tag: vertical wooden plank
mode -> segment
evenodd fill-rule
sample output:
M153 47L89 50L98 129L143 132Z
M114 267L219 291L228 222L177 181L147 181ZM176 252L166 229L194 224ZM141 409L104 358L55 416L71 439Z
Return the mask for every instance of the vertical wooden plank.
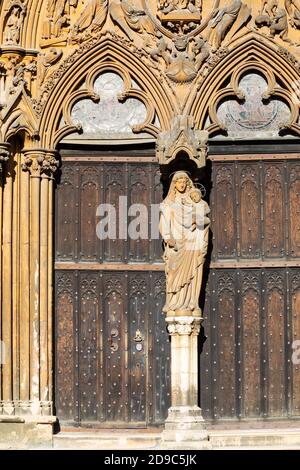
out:
M97 224L96 217L97 208L100 203L100 195L98 165L91 166L87 165L82 165L82 170L80 176L80 255L80 259L83 261L95 262L98 260L99 240L97 236L96 227Z
M288 186L289 210L289 235L290 257L295 258L300 256L300 165L296 164L290 163L288 167L289 169L289 182Z
M153 212L158 213L159 218L159 205L163 199L163 186L161 182L161 173L158 165L152 162L151 167L152 189L151 202L155 208L151 214L151 225L153 233L157 234L155 239L152 240L152 253L151 257L153 262L162 262L163 251L162 246L162 241L161 237L159 233L159 220L154 220Z
M149 201L149 193L148 189L149 183L149 176L146 164L132 164L129 165L129 199L128 203L130 208L128 229L129 237L128 241L129 253L129 261L136 262L145 262L149 261L149 227L148 223ZM133 239L135 235L137 238Z
M124 284L124 275L120 274L106 273L103 275L104 297L105 325L104 330L104 354L106 385L105 389L106 409L106 420L110 422L115 421L125 421L126 413L126 407L129 405L126 399L127 389L124 378L125 364L125 342L127 334L127 317L125 313L125 306L126 302Z
M291 338L292 344L290 345L289 352L291 362L292 396L292 402L291 411L292 415L300 417L300 364L298 363L300 355L299 352L299 344L296 349L294 341L300 341L300 273L296 269L291 271L290 291L291 303L291 317L292 321L291 330ZM297 352L297 354L293 354Z
M261 279L259 270L244 270L241 275L241 282L242 286L241 293L241 310L242 330L241 334L242 338L242 388L243 392L242 413L242 417L256 417L260 415L261 409L261 347L260 349L261 339L260 311L261 299L260 301L261 290Z
M74 165L75 164L63 162L61 181L56 190L55 221L55 257L57 261L70 261L75 259L75 239L77 234L75 225L76 215L76 198L75 194L78 193L75 182L75 177L76 169Z
M146 422L146 393L147 373L146 354L148 350L147 337L147 321L149 308L148 301L148 296L147 273L140 273L132 272L129 276L129 313L130 311L129 334L130 372L130 400L131 422Z
M213 275L210 270L208 280L203 291L205 296L205 301L202 315L204 319L202 327L200 331L199 347L200 361L200 369L199 373L200 375L199 379L200 383L199 389L200 393L200 406L205 420L206 419L213 419L212 410L213 393L212 382L212 363L213 363L211 355L212 345L212 320L213 322L212 314L212 298L213 292L212 281ZM206 277L204 273L204 278L206 281Z
M284 416L286 412L285 407L285 356L284 352L285 348L284 339L285 334L284 329L284 317L286 309L284 294L285 283L284 272L280 270L268 270L266 273L266 292L265 296L266 314L267 344L267 359L268 371L266 379L267 383L268 417Z
M76 332L74 322L74 303L75 287L74 282L75 280L74 273L66 272L57 272L55 277L56 307L55 339L56 351L56 373L55 377L56 387L56 402L57 414L62 421L73 421L76 415L75 406L75 379L74 375L75 369L75 338Z
M105 238L103 245L104 246L103 261L108 262L119 262L124 261L124 247L126 243L127 232L126 228L127 216L127 208L122 206L122 201L120 206L120 198L122 198L124 205L124 197L126 196L125 181L126 176L125 171L125 164L117 163L119 164L106 164L103 169L103 178L104 202L114 207L116 218L116 232L109 237ZM120 218L126 223L122 231L122 235L120 238ZM107 212L104 217L107 217ZM107 226L104 231L107 231Z
M221 164L214 164L213 169L214 202L212 216L212 230L214 239L213 248L213 257L216 259L232 259L236 257L236 225L235 200L234 167L232 163L225 163Z
M145 387L146 397L146 421L147 425L152 425L155 421L155 404L153 398L153 393L155 393L154 378L153 374L155 361L154 356L154 348L155 344L154 333L155 322L154 317L154 297L155 273L149 273L148 281L149 293L148 303L147 336L147 348L146 355L147 353L146 370L146 383Z
M99 290L97 273L89 273L84 271L80 273L80 325L79 348L79 369L80 405L81 421L96 421L98 416L99 400L99 341L97 326L99 322L99 307L98 294Z
M154 295L152 299L153 325L153 349L151 353L149 345L149 354L153 354L153 359L154 365L152 370L149 369L149 374L152 378L152 386L153 396L152 400L155 405L155 414L154 419L157 424L163 423L167 416L167 411L171 404L170 393L171 386L170 367L170 339L166 327L165 315L162 310L165 302L165 273L155 273L153 276L153 286L152 291Z
M260 187L259 183L260 179L259 172L258 163L249 163L245 164L240 164L238 173L239 177L239 220L241 255L242 258L259 258L261 255L261 231L260 196Z
M236 416L236 348L235 325L235 313L236 309L235 290L236 276L234 271L230 270L220 270L217 274L217 291L218 325L216 333L218 344L218 378L216 391L218 407L217 412L219 418Z
M98 419L100 422L104 422L106 418L106 381L105 358L105 333L104 335L106 321L105 317L104 294L104 285L103 274L101 271L98 276L99 288L99 293L98 297L99 301L99 315L97 327L99 339L99 375L98 382L99 392L98 405L99 403L98 412Z
M278 257L283 257L285 253L285 249L284 212L284 171L283 164L264 163L264 182L263 186L264 190L264 220L263 224L264 240L264 254L266 258Z

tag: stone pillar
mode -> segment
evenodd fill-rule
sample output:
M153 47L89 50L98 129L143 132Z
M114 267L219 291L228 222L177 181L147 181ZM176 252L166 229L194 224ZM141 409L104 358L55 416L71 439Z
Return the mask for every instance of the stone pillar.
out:
M202 318L199 316L167 316L166 319L168 331L171 337L171 406L169 409L164 431L162 435L163 445L177 448L181 445L185 448L204 448L207 441L208 436L201 410L198 405L198 337Z
M11 338L11 323L10 318L7 318L7 310L3 304L2 300L7 288L11 290L11 286L7 285L4 281L7 274L4 268L4 263L7 252L5 250L4 245L7 241L7 230L4 230L3 225L3 221L4 217L3 213L5 205L6 208L9 204L7 201L7 194L4 201L4 195L3 191L4 183L4 179L3 175L5 163L9 160L10 146L8 143L1 142L0 145L0 281L1 285L0 292L0 338L1 344L0 357L0 401L2 396L10 396L11 383L10 378L10 374L11 368L10 363L7 368L7 360L10 353L10 348L7 348L6 342ZM11 200L11 192L9 188L8 192L9 194L8 200ZM9 206L10 218L11 216L11 210ZM10 252L10 244L8 244ZM5 361L5 365L1 363ZM10 284L10 279L8 279L8 280Z
M3 238L2 242L4 257L2 265L3 292L2 307L2 325L7 342L6 362L2 367L2 395L0 399L0 442L2 433L23 433L20 427L25 426L33 441L43 439L52 439L53 424L57 419L53 416L52 367L52 262L53 192L54 174L58 166L55 152L40 149L23 151L12 163L14 179L7 173L3 199ZM16 288L6 292L5 283L9 283L11 279L17 279ZM15 256L12 256L12 243L14 247ZM12 238L13 233L17 233L17 239Z
M52 251L52 225L52 202L49 197L54 195L52 190L54 174L57 169L58 163L54 152L42 150L29 150L24 152L23 170L28 171L29 175L30 202L29 206L30 214L30 248L29 265L30 269L29 280L30 287L29 318L30 369L29 380L29 399L31 403L31 414L52 415L53 402L52 392L52 368L51 364L52 352L52 342L48 340L50 334L52 338L52 306L49 300L52 289L52 276L49 267L49 262L52 269L52 260L49 255Z

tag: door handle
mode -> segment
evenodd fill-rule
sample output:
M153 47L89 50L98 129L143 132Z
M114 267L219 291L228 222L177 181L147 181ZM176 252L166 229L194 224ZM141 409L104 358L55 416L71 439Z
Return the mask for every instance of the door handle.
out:
M111 333L108 339L109 345L112 352L114 352L118 350L118 345L115 341L114 343L114 338L116 338L117 337L119 333L117 329L113 329L112 328Z
M140 330L138 329L137 329L135 334L135 338L134 336L133 340L138 343L144 341L144 339Z

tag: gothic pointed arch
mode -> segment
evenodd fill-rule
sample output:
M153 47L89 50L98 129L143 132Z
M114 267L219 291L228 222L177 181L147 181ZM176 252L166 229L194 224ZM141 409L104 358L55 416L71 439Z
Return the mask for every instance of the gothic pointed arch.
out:
M160 132L169 128L172 115L178 113L178 107L171 90L166 83L160 83L143 62L140 57L123 44L108 35L99 42L92 41L78 48L73 55L68 57L45 83L41 92L41 100L35 104L35 110L40 120L40 125L39 129L43 145L47 147L54 147L62 137L79 129L72 124L71 113L72 106L80 99L88 97L95 101L102 99L93 92L93 84L97 76L107 71L114 72L121 76L124 81L124 91L118 100L123 101L130 97L134 97L143 102L147 110L147 116L144 122L134 129L137 132L144 130L155 136ZM139 90L133 88L132 80L138 85ZM154 123L155 117L159 123L160 129ZM59 127L62 118L65 125Z
M266 101L272 97L279 97L289 106L291 117L282 126L298 134L300 133L299 118L299 98L297 92L300 73L300 65L286 49L265 39L262 41L258 35L249 34L246 40L234 48L221 60L215 66L205 77L200 78L198 85L186 104L186 113L193 115L198 129L203 129L207 128L210 135L224 129L217 117L217 107L224 97L234 97L242 101L244 97L239 87L239 79L248 71L260 73L264 76L267 82L267 89L263 97ZM209 117L210 126L205 125Z

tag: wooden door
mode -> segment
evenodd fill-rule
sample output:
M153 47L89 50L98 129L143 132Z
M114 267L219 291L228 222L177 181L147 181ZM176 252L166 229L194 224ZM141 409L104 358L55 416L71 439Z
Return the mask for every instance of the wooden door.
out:
M300 164L299 154L267 155L254 155L212 156L212 188L210 198L212 213L212 252L206 294L204 314L205 318L204 326L206 339L201 357L201 403L206 419L231 419L300 417L300 366L292 361L294 341L300 338Z
M85 424L91 423L112 426L141 426L163 423L170 401L170 345L161 311L165 296L165 281L162 262L162 249L160 240L98 240L95 228L97 222L95 207L102 201L115 203L120 195L128 197L128 205L143 202L145 206L160 202L162 197L159 169L153 157L104 157L83 155L63 157L62 174L56 196L56 398L57 414L61 420ZM273 155L211 155L212 173L211 182L206 179L207 199L211 207L212 237L201 301L204 307L204 328L200 337L203 344L200 360L200 402L206 420L300 417L300 366L292 361L294 341L300 338L300 167L298 154ZM142 335L142 350L137 350L137 329Z
M120 218L129 224L133 217L127 217L128 211L123 204L126 200L128 208L135 204L142 204L149 209L151 204L159 204L162 198L159 168L153 157L111 157L87 155L62 157L61 178L56 191L55 285L56 413L61 421L86 425L117 426L141 426L160 424L164 421L170 402L170 345L162 309L165 293L165 282L161 255L162 251L160 240L151 239L151 210L145 223L149 231L150 239L124 239L124 230L117 225L113 238L99 239L97 229L100 220L97 211L99 204L111 204L116 208L117 224Z

